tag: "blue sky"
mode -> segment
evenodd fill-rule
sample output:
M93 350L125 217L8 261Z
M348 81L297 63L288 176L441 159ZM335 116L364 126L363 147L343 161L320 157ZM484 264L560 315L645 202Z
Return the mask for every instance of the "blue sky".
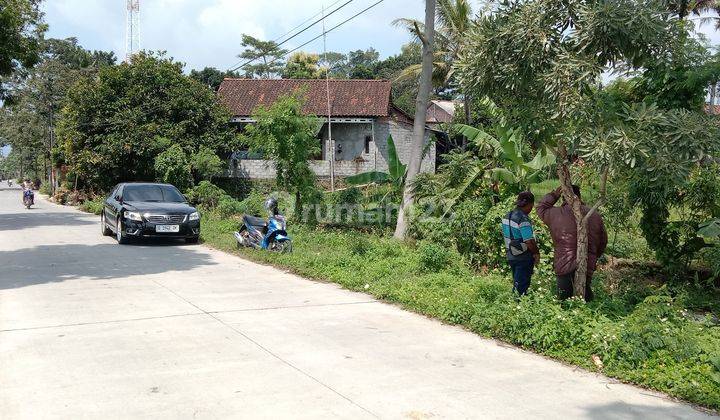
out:
M265 39L275 39L331 4L336 0L141 0L141 49L166 50L169 55L187 64L190 69L211 66L226 69L238 61L236 55L243 49L240 45L241 34L246 33ZM124 57L125 28L125 0L46 0L43 7L49 27L49 36L59 38L75 36L86 49L114 50L118 57ZM384 57L399 52L400 46L410 40L405 31L391 26L391 22L398 17L422 18L424 11L424 0L386 0L381 4L328 35L328 50L346 52L352 50L373 47ZM340 11L328 18L327 27L331 27L374 3L377 0L355 0ZM288 47L295 47L321 33L319 25L289 43ZM309 51L322 51L322 41L318 40L302 49Z

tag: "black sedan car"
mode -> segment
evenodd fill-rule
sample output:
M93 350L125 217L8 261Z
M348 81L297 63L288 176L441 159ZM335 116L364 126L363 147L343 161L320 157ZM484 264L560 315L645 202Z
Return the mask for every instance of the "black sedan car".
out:
M125 244L132 238L140 238L155 237L184 239L189 243L198 243L200 231L200 216L198 211L187 203L185 198L176 187L167 184L145 183L122 183L117 186L105 201L103 211L101 215L101 230L103 235L108 236L114 233L119 244Z

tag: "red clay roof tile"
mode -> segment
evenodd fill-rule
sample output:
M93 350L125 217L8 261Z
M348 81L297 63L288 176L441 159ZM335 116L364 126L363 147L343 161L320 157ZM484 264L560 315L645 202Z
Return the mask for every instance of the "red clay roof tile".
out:
M244 117L251 116L254 110L261 105L269 106L281 96L289 94L303 88L307 88L304 111L308 114L321 115L328 115L326 80L316 79L312 80L278 79L237 79L227 78L222 83L218 92L219 99L227 105L235 117ZM332 111L332 115L338 117L384 117L390 115L390 109L391 85L389 81L381 80L330 80L330 95Z

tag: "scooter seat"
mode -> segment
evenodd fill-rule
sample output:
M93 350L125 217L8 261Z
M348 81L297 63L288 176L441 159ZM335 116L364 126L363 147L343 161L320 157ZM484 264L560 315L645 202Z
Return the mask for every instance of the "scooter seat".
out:
M266 227L267 223L265 220L259 217L244 215L243 218L243 222L247 225L251 226L256 229L258 230L262 230Z

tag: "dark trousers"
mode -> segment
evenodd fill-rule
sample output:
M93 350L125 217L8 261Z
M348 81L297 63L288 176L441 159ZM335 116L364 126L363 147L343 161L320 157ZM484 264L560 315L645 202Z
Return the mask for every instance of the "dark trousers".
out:
M575 271L571 271L573 272L563 275L557 277L557 281L558 293L561 300L565 300L573 296L573 280L575 276ZM586 279L585 288L585 293L584 297L585 301L589 302L594 299L594 295L591 287L592 275L594 273L588 272Z
M533 258L528 260L510 261L509 262L513 276L513 281L514 283L513 290L520 295L526 295L531 282L531 278L534 270L534 262Z

